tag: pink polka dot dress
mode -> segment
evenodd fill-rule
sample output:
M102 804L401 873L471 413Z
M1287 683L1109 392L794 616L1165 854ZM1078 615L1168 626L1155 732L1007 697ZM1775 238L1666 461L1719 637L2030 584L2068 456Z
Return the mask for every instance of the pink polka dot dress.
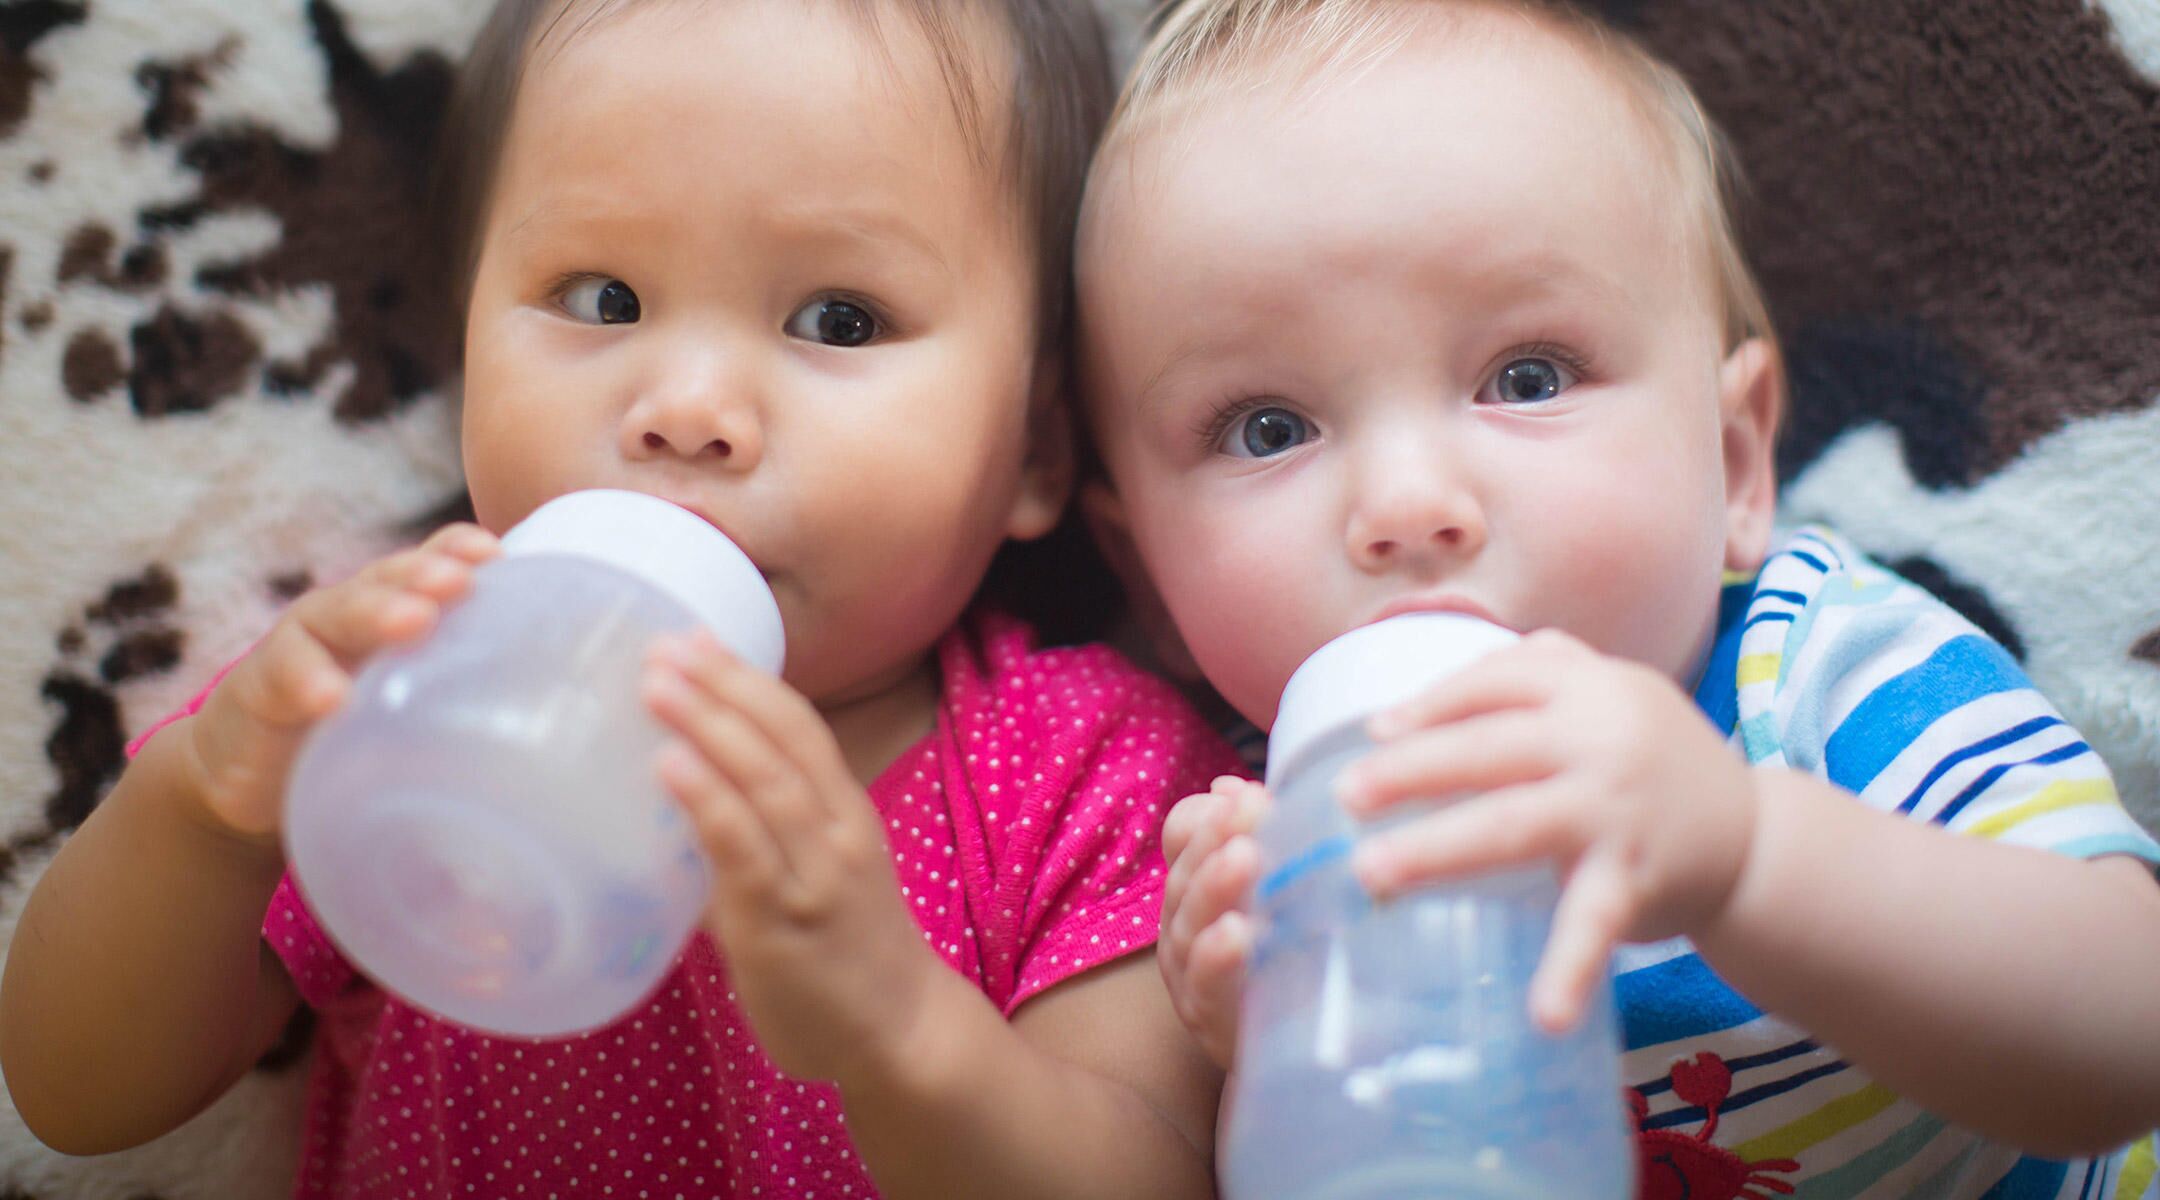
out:
M537 1042L493 1038L432 1018L367 984L324 937L288 876L265 915L264 935L322 1019L297 1196L307 1200L443 1197L668 1200L726 1196L858 1200L876 1192L853 1150L835 1089L784 1077L767 1062L736 1005L726 968L710 939L700 933L648 1003L611 1027L571 1039ZM1036 650L1028 628L992 614L948 635L939 648L944 698L935 733L898 758L869 791L885 824L902 891L929 944L1007 1014L1031 996L1092 967L1153 945L1165 879L1158 832L1170 804L1240 766L1228 747L1167 687L1100 646Z

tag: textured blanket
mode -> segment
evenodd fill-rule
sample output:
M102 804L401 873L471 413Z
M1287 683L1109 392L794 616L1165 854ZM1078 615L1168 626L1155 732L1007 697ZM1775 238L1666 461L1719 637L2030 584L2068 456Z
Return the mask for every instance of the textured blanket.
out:
M427 155L459 54L486 6L478 0L0 0L0 612L0 953L29 884L116 778L124 739L181 700L264 629L281 603L436 522L460 495L454 439L454 316L424 283L419 236ZM2160 818L2160 82L2160 0L1608 0L1607 7L1688 69L1733 135L1753 183L1747 237L1790 347L1796 400L1786 458L1788 515L1824 518L1949 599L2009 645L2116 768L2133 809ZM252 1077L188 1127L145 1148L97 1161L66 1160L39 1148L0 1101L0 1196L12 1200L249 1200L283 1195L292 1170L308 1032L304 1021ZM1138 0L1112 0L1128 47Z

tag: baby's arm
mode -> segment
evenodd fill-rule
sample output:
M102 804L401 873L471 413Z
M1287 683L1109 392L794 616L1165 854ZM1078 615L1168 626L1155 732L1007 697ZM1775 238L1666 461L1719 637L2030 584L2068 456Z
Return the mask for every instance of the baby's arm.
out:
M820 715L792 687L727 656L708 635L657 646L645 687L652 710L681 737L662 756L659 775L692 817L716 871L706 924L728 961L734 994L770 1061L793 1078L833 1080L840 1089L851 1136L883 1195L894 1197L1211 1197L1212 1121L1220 1076L1179 1023L1152 958L1135 954L1061 982L1027 1000L1008 1023L996 1004L938 957L907 910L891 861L884 826Z
M2040 1153L2063 1156L2107 1150L2160 1124L2160 935L2160 887L2146 865L2122 857L2087 861L1957 834L1871 810L1827 782L1783 770L1758 772L1757 830L1746 870L1720 916L1694 936L1703 954L1735 987L1865 1067L1886 1086L1957 1122Z
M56 856L25 905L0 986L0 1061L13 1102L34 1134L61 1152L90 1155L134 1146L173 1129L218 1098L274 1043L298 1002L294 985L260 937L261 923L282 871L278 832L286 775L306 730L340 703L352 672L381 645L420 636L468 585L473 565L494 553L495 539L472 526L444 530L422 548L384 559L348 581L303 597L210 694L199 713L168 724L148 740L115 787Z
M1557 863L1567 883L1533 992L1533 1008L1555 1026L1575 1020L1615 941L1689 936L1718 972L1759 1006L1778 1013L1915 1102L1981 1133L2043 1153L2066 1155L2110 1149L2160 1122L2160 954L2160 889L2148 869L2128 861L2090 861L1986 839L1993 827L2104 802L2116 817L2112 788L2094 760L1981 772L1998 789L1966 804L1956 830L1885 811L1822 779L1785 768L1749 768L1667 679L1549 632L1497 653L1376 724L1386 743L1345 781L1345 804L1366 814L1420 796L1479 793L1366 841L1355 858L1362 878L1382 896L1471 873L1540 860Z
M172 1129L226 1091L273 1043L298 1002L292 983L260 937L262 917L282 871L277 848L219 827L200 798L183 758L196 716L171 724L150 739L109 795L57 855L31 895L20 920L0 991L0 1055L10 1095L30 1131L52 1148L68 1154L97 1154L133 1147Z
M1171 1009L1159 972L1148 955L1131 955L1048 989L1026 1003L1008 1024L980 992L954 972L941 971L936 998L923 1005L915 1037L895 1040L895 1056L842 1081L851 1133L884 1194L895 1197L1212 1197L1214 1118L1221 1078Z

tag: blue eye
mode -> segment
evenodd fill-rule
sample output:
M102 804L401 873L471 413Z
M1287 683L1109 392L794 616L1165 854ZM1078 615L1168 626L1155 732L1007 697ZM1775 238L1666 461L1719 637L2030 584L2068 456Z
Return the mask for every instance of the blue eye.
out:
M572 317L589 324L613 324L634 323L640 319L640 304L634 291L620 279L587 278L574 284L562 293L559 303Z
M839 347L858 347L874 341L882 331L878 318L865 306L842 299L826 298L811 302L792 315L785 329L790 336Z
M1500 369L1493 381L1496 402L1505 405L1528 404L1552 399L1576 382L1574 376L1564 367L1544 358L1522 358L1509 363Z
M1280 407L1266 407L1253 410L1234 419L1225 431L1219 449L1234 457L1259 459L1278 455L1311 439L1310 425L1300 415Z

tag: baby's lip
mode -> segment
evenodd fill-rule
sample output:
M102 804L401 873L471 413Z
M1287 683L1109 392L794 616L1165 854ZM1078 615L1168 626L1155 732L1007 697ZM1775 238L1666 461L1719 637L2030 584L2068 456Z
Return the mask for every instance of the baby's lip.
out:
M750 559L761 575L769 582L773 572L758 552L735 531L729 528L702 505L664 495L657 497L686 510L713 527L740 549Z
M1413 613L1429 612L1462 614L1507 628L1513 628L1479 603L1461 595L1450 593L1423 593L1399 598L1385 605L1362 624L1371 624L1397 616Z

